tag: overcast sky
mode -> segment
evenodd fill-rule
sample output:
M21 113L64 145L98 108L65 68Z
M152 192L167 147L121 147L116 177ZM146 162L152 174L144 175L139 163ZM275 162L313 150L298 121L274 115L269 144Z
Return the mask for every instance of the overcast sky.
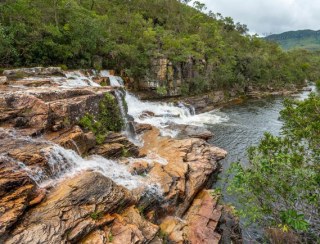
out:
M309 29L320 30L320 0L200 0L200 2L205 3L210 11L211 10L215 13L220 13L224 16L230 16L237 22L247 25L251 32L260 34L267 33L272 33L274 34L292 30Z

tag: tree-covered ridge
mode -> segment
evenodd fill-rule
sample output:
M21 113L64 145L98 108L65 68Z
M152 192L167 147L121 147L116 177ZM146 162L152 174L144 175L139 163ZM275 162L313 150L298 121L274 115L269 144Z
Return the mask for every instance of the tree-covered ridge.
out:
M307 58L309 54L303 51L299 51L287 53L283 52L277 44L267 42L255 36L246 35L247 30L246 26L234 22L232 18L210 12L205 14L205 5L196 1L193 8L186 4L190 1L164 0L56 0L49 1L39 0L23 0L11 1L7 0L0 4L1 19L0 32L0 66L7 67L11 66L58 65L65 65L69 68L109 68L125 71L127 75L139 80L148 75L152 60L162 57L168 58L174 65L186 62L191 58L198 75L184 87L186 93L199 93L218 88L243 87L251 84L259 86L279 86L302 82L305 78L314 79L318 76L312 72L317 66Z
M285 50L299 49L303 49L311 51L320 50L320 31L306 30L300 30L298 31L292 31L286 32L279 34L275 34L267 36L265 39L269 41L273 41L277 43Z

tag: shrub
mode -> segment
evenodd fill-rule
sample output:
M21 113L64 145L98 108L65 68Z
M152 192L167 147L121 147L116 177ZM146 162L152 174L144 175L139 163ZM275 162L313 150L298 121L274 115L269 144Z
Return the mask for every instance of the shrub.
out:
M79 122L79 125L84 128L91 131L95 134L97 143L102 145L109 131L113 131L118 132L122 130L124 123L120 110L116 101L114 97L110 93L106 93L104 97L99 104L99 113L96 115L90 114L88 113L81 118Z

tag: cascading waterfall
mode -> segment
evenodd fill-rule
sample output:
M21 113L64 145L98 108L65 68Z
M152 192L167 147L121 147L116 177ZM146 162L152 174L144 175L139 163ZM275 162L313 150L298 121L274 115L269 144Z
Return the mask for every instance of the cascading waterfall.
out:
M92 76L88 75L85 75L79 71L65 71L64 73L65 77L51 77L51 78L54 82L58 84L62 87L79 87L92 86L99 87L100 85L93 81L93 74Z
M22 170L26 172L28 176L32 179L39 185L43 187L52 183L56 183L60 180L85 170L94 170L111 179L118 184L123 186L129 189L133 189L142 186L145 182L147 180L140 176L131 174L128 170L127 166L119 163L113 160L110 160L97 155L94 155L87 158L83 158L73 150L66 149L50 141L47 141L41 138L33 138L26 136L19 135L15 130L8 130L0 128L0 131L6 139L14 140L16 144L22 146L26 144L42 145L44 148L40 150L40 154L46 158L47 162L47 169L41 168L35 165L28 166L23 163L12 158L5 154L0 154L0 160L10 162L15 164Z
M51 170L55 172L56 178L60 178L69 177L81 171L88 170L94 170L98 172L111 179L118 184L123 186L131 190L136 188L142 185L143 178L140 176L131 174L126 166L118 163L115 161L104 158L100 156L96 155L91 156L85 159L78 155L75 151L62 148L61 146L55 145L47 152L46 157L50 166ZM41 184L45 185L51 182L50 181L46 181Z
M124 121L125 126L124 131L125 134L131 142L137 145L141 145L141 142L140 138L138 138L137 134L136 134L134 126L129 121L128 116L124 103L123 99L125 98L125 92L122 90L115 90L115 94L120 110L122 117Z
M169 136L173 137L178 133L166 127L173 123L184 125L189 125L202 126L211 125L228 121L228 117L218 111L213 111L205 113L199 114L195 114L195 110L192 106L179 103L177 107L173 104L167 103L154 102L142 101L132 94L126 91L126 101L128 105L128 114L134 118L135 122L142 123L150 124L160 129L163 136Z
M26 172L27 175L38 185L46 179L45 174L45 173L41 168L37 167L33 167L31 168L24 164L23 162L15 160L14 158L10 157L7 155L1 154L0 157L0 161L3 162L9 162L15 164L17 167L18 165L19 170Z
M110 82L110 86L117 87L119 87L124 86L124 83L122 78L118 76L111 75L110 72L111 71L106 70L102 70L99 75L102 77L106 77L109 78Z
M126 129L125 131L129 138L136 142L137 140L134 132L128 123L127 114L124 108L122 98L124 95L128 108L128 114L133 117L135 122L150 124L160 129L163 136L169 136L174 137L178 132L172 130L166 127L173 123L178 124L201 126L211 125L227 121L229 119L221 113L219 115L218 111L213 111L196 115L194 107L180 102L176 105L171 103L149 102L142 101L132 94L126 91L125 92L117 90L116 95L123 117L126 123ZM109 71L104 70L99 72L101 77L108 77L110 80L110 85L116 87L122 87L124 83L121 77L117 76L111 75Z

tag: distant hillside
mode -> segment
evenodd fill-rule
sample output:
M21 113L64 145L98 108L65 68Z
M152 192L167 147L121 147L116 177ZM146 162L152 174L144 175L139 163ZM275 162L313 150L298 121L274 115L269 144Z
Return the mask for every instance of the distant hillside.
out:
M189 6L189 0L58 0L53 1L35 0L18 0L16 1L0 1L0 67L60 66L66 69L92 68L99 69L113 69L118 73L130 78L130 85L137 89L158 89L159 94L199 94L219 89L236 89L241 91L249 86L282 88L284 84L300 83L306 80L318 80L318 78L312 78L313 70L318 71L318 60L308 60L307 54L302 50L288 54L279 49L279 45L248 34L246 25L234 22L232 18L211 12L203 13L207 6L195 0L193 7Z
M293 31L285 32L281 34L276 34L267 36L265 39L279 43L283 49L288 50L295 49L297 48L304 49L312 51L316 50L320 50L320 30L316 31L310 30L300 30L298 31Z

